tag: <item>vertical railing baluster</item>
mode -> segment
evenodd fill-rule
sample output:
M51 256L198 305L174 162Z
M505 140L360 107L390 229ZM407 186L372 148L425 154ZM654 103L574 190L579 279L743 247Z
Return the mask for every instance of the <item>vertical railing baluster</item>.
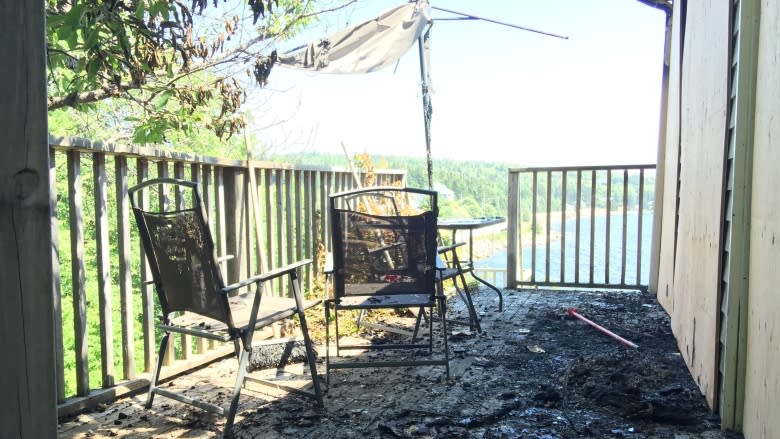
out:
M56 151L51 147L49 153L50 157L49 164L50 168L49 173L51 221L52 253L52 291L54 327L55 368L57 388L57 402L62 403L66 400L65 389L64 354L62 308L62 295L60 258L59 233L59 222L57 218L57 194Z
M167 187L161 183L158 187L158 203L160 211L165 211L170 208L170 202L167 191ZM175 360L175 351L176 353L174 338L171 338L164 356L163 365L172 365ZM163 160L157 162L156 166L157 168L157 178L165 178L169 177L168 163Z
M293 204L292 191L294 186L293 177L293 173L289 168L284 171L284 179L285 183L284 187L285 207L284 211L285 215L285 221L282 233L286 246L286 258L283 258L282 263L287 264L295 261L293 240L297 233L293 231L297 206Z
M591 197L590 201L591 205L590 224L590 239L589 272L589 283L591 284L595 283L594 275L595 265L595 222L596 202L597 169L591 170Z
M201 173L200 173L202 193L202 200L207 217L208 226L212 233L212 239L216 239L216 223L215 221L213 196L214 186L213 182L214 174L212 165L203 164ZM212 340L207 341L202 338L201 337L198 344L199 352L203 354L206 350L214 348L216 343ZM219 244L214 242L215 247ZM219 256L223 255L221 252Z
M182 352L184 359L190 359L191 357L192 349L191 336L183 333L180 338L181 342ZM185 203L186 201L182 192L181 189L177 188L174 195L174 201L176 208L180 210L186 208ZM173 167L174 171L174 178L182 180L185 180L184 169L184 162L175 162Z
M275 252L273 260L276 266L280 266L284 264L283 255L285 249L283 236L284 214L285 206L283 205L284 201L283 189L284 181L284 172L279 169L274 169L275 187L275 197L277 209L275 209L275 222L274 226L275 238ZM281 291L282 287L278 282L275 291Z
M174 178L183 180L185 179L184 170L184 163L178 161L173 163ZM178 207L178 200L182 198L181 190L176 191L175 199Z
M551 242L550 228L551 222L551 197L552 175L552 171L546 171L546 221L545 228L546 226L545 261L545 282L550 282L550 264Z
M68 151L69 218L70 218L72 292L73 298L73 314L75 349L77 396L86 396L90 390L89 380L88 341L88 332L86 306L84 250L84 238L83 203L81 171L81 153L76 150Z
M217 228L219 255L224 256L228 255L227 249L226 228L227 230L225 206L226 208L225 195L224 168L220 166L215 168L215 196L216 216L215 220ZM220 268L224 279L227 279L227 264L223 263Z
M506 287L514 289L517 284L518 251L522 256L521 230L522 226L522 218L519 207L519 173L510 170L508 177L508 190L507 207L508 211L507 226L507 273L505 279ZM520 258L520 277L522 280L522 258Z
M147 373L153 370L156 351L155 346L154 313L154 304L152 294L152 287L148 283L151 279L151 272L143 248L140 248L140 262L142 301L142 321L144 345L144 369ZM147 159L139 158L137 161L137 183L141 183L149 179L149 165ZM147 190L139 191L140 199L137 200L139 208L143 210L148 208L150 204L150 198Z
M561 235L560 244L560 282L565 282L565 272L566 250L566 221L567 199L567 171L563 170L561 173L561 218L560 231Z
M117 242L119 291L121 320L123 375L123 379L128 380L135 377L135 352L133 303L132 296L132 269L130 255L130 224L129 219L128 174L127 157L118 154L115 158L115 171Z
M642 251L643 216L644 204L644 187L645 177L644 168L639 170L639 183L637 229L637 245L636 268L636 278L635 285L641 285L641 273Z
M537 251L536 247L537 227L537 202L538 180L538 172L533 170L532 195L532 213L531 222L532 220L531 235L532 242L531 251L531 282L536 282L536 255Z
M320 212L321 234L321 241L328 252L330 249L330 234L329 227L330 221L328 208L328 203L331 186L331 172L321 171L320 174Z
M263 194L261 190L262 186L261 169L254 165L251 169L253 175L250 184L254 183L254 187L250 194L254 199L256 203L254 211L255 219L253 225L255 226L256 250L255 254L258 259L257 269L261 272L268 272L268 262L264 254L267 240L264 237L263 222L265 217L262 206L264 201Z
M303 248L304 242L304 235L303 216L305 212L305 206L302 197L302 175L303 171L294 170L293 191L295 223L294 232L292 236L295 248L295 253L291 260L298 260L305 259ZM310 266L304 268L302 273L303 277L303 287L306 288L305 280L307 276L306 273L310 270Z
M610 265L610 250L611 222L611 192L612 170L608 168L607 173L606 205L605 232L605 284L610 284L610 279L609 267Z
M626 285L625 280L627 268L626 264L627 246L627 235L628 191L628 171L626 168L623 172L623 211L622 232L621 277L621 285Z
M575 207L576 211L575 216L575 262L575 275L574 282L579 284L580 262L581 227L581 211L582 189L582 172L578 169L576 173L577 177L576 186L576 196Z
M265 206L265 226L266 260L269 268L273 268L277 266L274 258L275 250L275 244L273 230L274 206L278 206L277 202L273 199L273 185L274 183L272 179L273 175L271 169L264 169L263 174Z
M201 165L198 163L191 163L189 167L190 169L190 175L189 179L194 182L197 183L201 198L201 203L205 203L205 198L206 196L203 179ZM207 340L202 337L196 337L195 340L197 353L201 354L205 352ZM210 217L206 208L206 204L204 204L204 209L208 213L206 214L207 228ZM194 199L189 201L193 203Z
M115 381L113 336L112 303L112 290L110 272L109 247L109 225L107 199L107 188L105 162L105 154L101 152L92 153L93 171L93 183L96 253L96 263L98 286L98 299L101 341L101 359L102 387L107 388L113 386Z
M312 171L303 171L304 211L305 225L301 231L301 240L304 244L304 258L313 258L314 245L315 245L313 238L315 234L312 227L315 222L313 214L313 196L314 192L313 175ZM304 272L304 285L307 291L313 291L313 278L318 272L318 261L314 261L310 268Z

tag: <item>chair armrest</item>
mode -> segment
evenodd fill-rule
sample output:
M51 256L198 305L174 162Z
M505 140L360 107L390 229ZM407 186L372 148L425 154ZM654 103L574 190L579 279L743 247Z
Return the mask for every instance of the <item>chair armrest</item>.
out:
M246 279L222 288L221 293L228 293L235 290L255 283L267 281L295 271L301 267L309 264L313 261L310 259L305 259L293 263Z
M459 242L457 243L445 246L441 246L437 247L437 253L441 254L447 252L452 251L458 247L462 246L466 244L465 242Z

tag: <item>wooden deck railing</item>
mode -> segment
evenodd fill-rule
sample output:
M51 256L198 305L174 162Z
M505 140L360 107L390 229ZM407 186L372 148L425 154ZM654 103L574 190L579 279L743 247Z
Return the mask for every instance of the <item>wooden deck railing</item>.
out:
M83 139L50 138L53 247L57 377L60 415L71 413L85 406L112 399L148 384L147 373L152 370L158 336L155 329L155 299L152 289L144 283L150 278L129 212L128 187L150 178L170 176L199 182L219 252L236 256L224 266L227 282L233 282L251 273L304 258L318 259L329 243L326 204L328 193L355 188L354 175L345 169L219 159L140 147L95 143ZM166 358L172 373L201 365L228 352L225 348L187 337L179 339ZM376 185L405 184L406 172L397 170L376 170ZM319 265L313 264L302 273L302 285L311 294L315 288Z
M509 287L534 285L560 287L646 289L649 279L649 255L652 230L652 211L654 203L655 165L628 165L620 166L557 167L509 169L507 280Z

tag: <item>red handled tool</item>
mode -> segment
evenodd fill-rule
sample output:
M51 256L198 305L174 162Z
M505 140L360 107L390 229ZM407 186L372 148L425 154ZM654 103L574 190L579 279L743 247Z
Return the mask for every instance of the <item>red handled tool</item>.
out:
M588 324L601 332L616 340L620 343L627 347L638 349L638 345L630 341L623 338L603 327L599 325L577 313L575 308L570 307L566 310L569 315L577 318Z

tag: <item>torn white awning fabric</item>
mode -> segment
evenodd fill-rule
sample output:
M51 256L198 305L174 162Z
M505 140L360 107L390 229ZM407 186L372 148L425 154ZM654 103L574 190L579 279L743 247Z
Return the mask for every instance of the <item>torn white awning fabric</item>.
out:
M355 26L339 31L291 53L279 56L278 62L280 66L325 73L367 73L379 70L393 64L405 54L418 39L424 30L431 22L428 0L420 0L402 5L387 11L374 19L366 21Z

